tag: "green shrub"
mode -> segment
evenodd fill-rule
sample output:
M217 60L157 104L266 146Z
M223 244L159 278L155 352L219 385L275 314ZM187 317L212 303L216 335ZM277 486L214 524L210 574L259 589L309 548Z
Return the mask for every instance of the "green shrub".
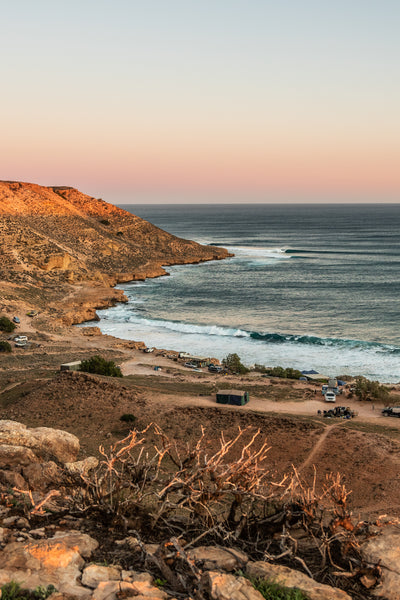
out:
M240 357L235 353L233 353L228 355L225 359L223 359L222 363L226 369L233 373L242 374L248 373L249 369L244 366L241 362Z
M266 373L267 370L265 366L260 364L255 364L253 369L255 372Z
M289 368L284 368L280 366L275 367L266 368L265 372L272 377L276 377L292 379L299 379L302 375L301 371L288 367Z
M290 588L284 587L273 582L261 579L249 579L257 591L267 600L308 600L308 597L300 590L294 588Z
M360 400L374 400L378 401L385 402L389 399L389 392L388 388L382 385L377 381L371 381L364 377L360 376L356 378L356 382L354 388L354 393L358 398Z
M121 415L120 420L126 423L132 423L136 421L136 416L132 414L128 413Z
M45 600L53 593L57 591L53 585L43 586L38 586L32 591L25 589L21 588L20 584L14 581L10 581L12 582L7 583L1 587L1 600Z
M10 344L6 341L0 341L0 352L5 352L10 353L12 350L12 348Z
M79 370L85 372L92 373L114 377L122 377L122 373L120 368L112 360L108 361L100 356L97 355L89 359L82 361Z
M11 320L4 316L0 317L0 331L3 331L9 333L13 332L15 330L16 326Z

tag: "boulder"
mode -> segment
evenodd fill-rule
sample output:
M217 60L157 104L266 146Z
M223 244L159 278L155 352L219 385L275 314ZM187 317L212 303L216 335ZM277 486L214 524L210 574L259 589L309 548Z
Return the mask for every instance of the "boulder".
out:
M21 474L15 471L4 470L0 470L0 483L8 487L15 488L13 487L23 490L28 490L28 485L24 478L23 478Z
M383 529L380 534L366 541L361 547L361 553L364 560L371 566L379 565L381 569L381 580L377 587L371 592L377 597L382 597L388 600L400 600L400 530L399 526L393 525Z
M248 556L239 550L223 548L202 546L192 549L187 552L189 558L193 560L196 564L196 565L205 570L211 570L220 569L226 571L234 571L238 569L242 569L248 561Z
M86 476L90 471L98 466L99 461L96 457L90 456L81 461L65 463L64 467L68 472L72 474L76 474Z
M88 566L83 570L82 579L82 584L93 589L97 587L100 582L117 581L121 580L121 569L117 567L113 566L104 566L93 564Z
M33 463L23 468L23 476L27 481L31 490L46 491L49 487L53 487L61 482L62 471L54 461L48 461L50 462L38 463Z
M0 440L0 467L4 469L11 469L17 467L26 466L30 464L39 462L39 460L35 453L31 449L27 447L15 445L2 444Z
M90 599L91 590L80 585L77 580L80 576L84 561L83 556L88 558L98 545L97 541L85 534L77 532L58 532L53 538L24 542L14 542L7 544L0 554L0 586L10 581L15 581L27 589L34 589L38 586L54 585L58 592L72 595L82 600Z
M144 581L150 584L154 583L154 578L150 573L142 572L138 572L130 570L129 571L123 570L122 569L121 576L121 580L129 582Z
M315 581L303 573L285 566L277 565L261 561L248 563L246 570L246 574L253 578L259 578L274 582L282 586L290 588L296 588L302 591L311 600L351 600L350 596L344 591Z
M41 456L45 457L49 455L55 458L62 463L75 461L78 455L80 448L80 443L78 438L74 435L68 432L45 427L41 427L30 430L32 436L35 441L35 445L33 447L36 453L40 453Z
M111 581L107 582L101 582L94 591L92 597L93 600L116 600L121 597L126 598L134 597L137 600L140 598L144 598L147 600L167 600L168 594L162 590L152 585L145 581L126 582L122 581Z
M255 589L249 580L243 577L237 577L229 574L225 574L213 571L210 571L203 574L201 581L201 585L202 591L206 593L212 600L264 600L260 592Z
M70 433L60 430L44 427L29 429L24 425L15 421L3 420L0 423L0 451L5 447L21 447L34 451L35 455L42 460L49 460L49 458L54 458L62 463L75 461L79 452L80 446L78 438ZM26 459L22 464L29 464ZM0 466L3 464L0 456ZM30 462L39 462L34 459Z

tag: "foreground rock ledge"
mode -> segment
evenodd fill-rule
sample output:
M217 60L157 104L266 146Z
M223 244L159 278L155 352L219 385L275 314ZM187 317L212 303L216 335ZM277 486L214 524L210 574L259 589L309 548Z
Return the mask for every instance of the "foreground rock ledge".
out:
M15 421L3 420L0 423L0 448L4 446L29 449L25 458L29 462L34 462L31 458L32 451L38 460L43 458L44 460L55 459L63 463L75 461L78 455L80 447L79 439L75 436L65 431L44 427L29 429L24 425ZM0 454L0 466L7 462L6 456Z

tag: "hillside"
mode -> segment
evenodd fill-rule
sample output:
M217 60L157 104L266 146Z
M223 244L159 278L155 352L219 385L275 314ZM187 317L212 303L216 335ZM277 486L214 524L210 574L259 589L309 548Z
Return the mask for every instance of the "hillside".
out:
M55 316L63 316L65 322L77 322L94 315L93 306L103 306L122 299L122 294L118 289L110 293L110 287L118 283L166 274L162 266L199 262L224 258L229 255L225 249L202 246L192 241L180 239L117 207L68 187L47 187L26 183L1 181L0 186L0 276L2 287L0 299L3 310L19 301L34 309L39 309ZM78 316L79 306L82 314Z

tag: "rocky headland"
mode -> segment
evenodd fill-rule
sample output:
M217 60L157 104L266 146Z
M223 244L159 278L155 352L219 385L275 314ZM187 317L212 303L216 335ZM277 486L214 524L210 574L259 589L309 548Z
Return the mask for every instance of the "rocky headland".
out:
M162 230L140 218L105 201L88 196L71 187L46 187L29 183L0 181L0 259L1 301L3 308L10 307L35 309L68 325L95 318L95 310L124 300L123 292L113 288L118 283L166 275L165 267L169 265L195 263L226 258L229 254L225 249L200 245L192 241L181 239Z

